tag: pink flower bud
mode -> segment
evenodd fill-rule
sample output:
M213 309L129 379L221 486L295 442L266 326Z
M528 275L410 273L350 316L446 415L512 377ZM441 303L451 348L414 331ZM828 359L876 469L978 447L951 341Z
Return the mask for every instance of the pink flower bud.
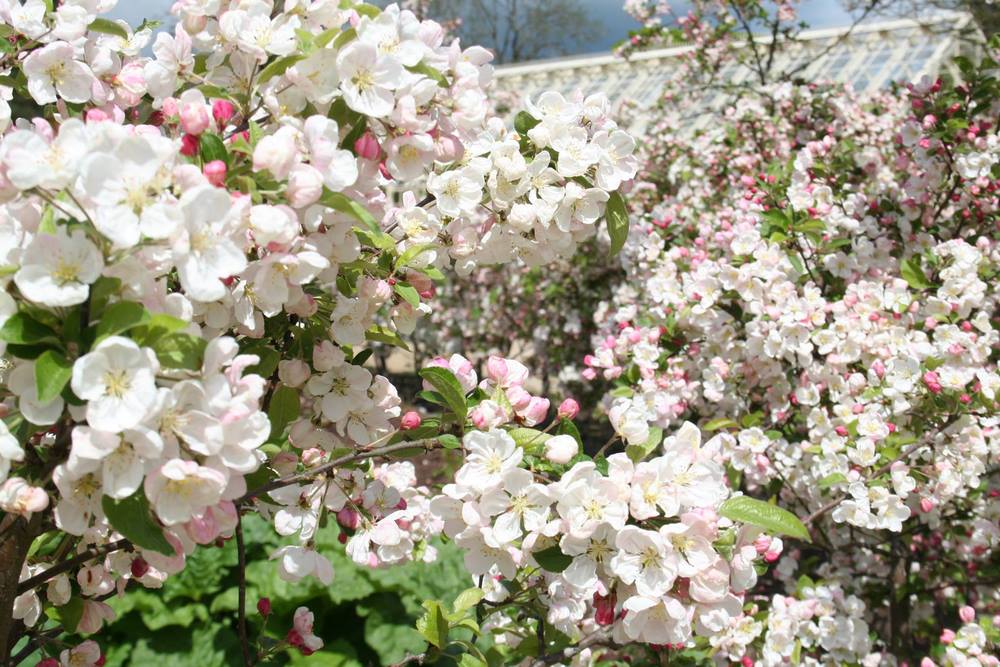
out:
M182 136L180 153L188 157L191 157L197 155L200 149L199 141L198 137L190 134L186 134Z
M548 413L550 403L548 399L536 397L532 397L528 405L525 409L518 411L518 415L522 418L527 426L533 426L539 423L545 419Z
M936 667L936 663L928 657L923 657L920 663L920 667Z
M179 115L179 107L176 98L168 97L163 102L161 106L161 111L166 118L172 119Z
M840 425L835 427L835 431L839 436L843 437L847 437L849 433L848 429L844 425Z
M952 629L946 629L941 632L940 639L941 643L946 644L950 644L955 638L956 634Z
M144 576L149 571L149 565L141 556L137 556L132 562L130 568L131 573L134 578L138 579Z
M753 545L758 554L762 555L768 551L772 541L771 537L766 535L760 535L754 540Z
M85 116L86 123L94 123L108 121L110 117L101 109L92 108L87 110Z
M487 376L492 380L498 382L507 375L507 365L506 360L501 357L491 355L487 360L486 369Z
M780 552L769 551L764 554L764 560L768 563L773 563L780 558Z
M58 660L50 657L51 658L46 658L40 661L36 664L36 667L60 667L60 664Z
M753 667L754 663L753 659L748 655L744 655L741 659L741 663L742 667Z
M595 622L600 626L608 626L613 624L615 619L615 614L616 598L614 593L605 596L595 592L593 601L595 612Z
M880 379L884 377L885 373L885 366L881 360L876 359L871 366L872 369Z
M557 415L559 418L573 420L579 413L580 407L577 401L572 398L567 398L559 405Z
M355 153L360 157L369 160L375 160L380 156L381 148L377 139L371 132L365 132L362 136L355 141L354 148Z
M268 597L263 597L258 600L256 608L258 612L261 616L266 617L270 615L271 611L271 603Z
M226 163L221 160L213 160L204 165L203 172L206 178L212 186L220 187L225 184L227 169Z
M317 447L313 447L305 450L302 455L302 463L307 467L309 467L320 464L326 455L325 451Z
M349 530L357 530L361 523L360 515L356 510L351 507L347 506L338 511L336 515L337 521L340 526Z
M966 605L959 609L959 616L964 623L972 623L976 617L976 613L975 609L970 606Z
M200 104L187 104L180 110L180 124L184 132L195 135L200 135L209 127L210 121L206 108Z
M400 428L404 430L410 430L419 427L422 421L421 417L416 411L408 411L401 417Z
M212 115L217 125L220 130L225 127L228 122L235 114L235 108L233 104L227 100L214 100L212 106Z
M515 386L506 391L506 395L509 402L516 412L519 412L526 409L533 397L523 387Z

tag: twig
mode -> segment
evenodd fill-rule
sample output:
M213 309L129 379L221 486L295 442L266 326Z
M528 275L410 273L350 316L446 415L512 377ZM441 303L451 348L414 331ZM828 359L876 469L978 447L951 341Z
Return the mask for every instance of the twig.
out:
M602 628L584 638L577 644L562 651L547 655L541 656L531 663L531 667L546 667L551 664L564 661L592 646L609 642L610 638L610 628Z
M403 450L417 448L431 449L438 441L437 437L433 437L419 440L396 443L343 456L303 472L276 479L246 493L236 500L236 504L241 504L270 491L290 485L308 481L317 476L349 463L375 458Z
M90 548L70 559L63 561L44 571L19 583L18 588L19 595L37 587L58 575L72 569L89 561L119 550L133 547L128 539L121 539L107 544Z
M250 667L256 662L251 655L251 650L248 638L246 620L246 559L244 539L240 513L237 511L235 530L238 560L238 630L245 667Z

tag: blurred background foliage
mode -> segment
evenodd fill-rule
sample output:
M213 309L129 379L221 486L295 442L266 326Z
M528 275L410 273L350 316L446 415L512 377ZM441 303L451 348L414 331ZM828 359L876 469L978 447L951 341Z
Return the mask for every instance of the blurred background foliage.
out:
M294 584L278 578L276 565L267 556L286 542L261 518L253 515L243 520L247 549L247 601L250 638L257 637L262 627L266 637L282 639L291 625L295 608L306 604L315 614L315 632L326 640L325 648L310 657L284 652L268 664L319 667L352 667L393 664L408 655L422 652L427 645L415 628L423 600L436 599L449 603L473 582L462 567L461 556L453 544L437 544L438 558L434 563L414 563L371 570L359 568L350 562L337 538L339 530L333 522L317 532L316 545L332 562L336 573L332 585L324 586L313 577ZM236 630L237 586L237 551L232 538L213 548L200 548L190 557L183 572L168 579L160 592L137 589L120 598L107 600L119 617L101 633L107 653L106 667L218 667L240 664L240 649ZM255 609L258 599L268 597L273 607L265 625Z

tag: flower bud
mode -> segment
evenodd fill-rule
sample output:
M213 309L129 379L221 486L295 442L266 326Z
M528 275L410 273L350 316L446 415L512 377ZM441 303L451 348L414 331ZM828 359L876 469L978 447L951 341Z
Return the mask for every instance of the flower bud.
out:
M420 415L414 411L408 411L401 417L400 428L404 430L410 430L419 427L422 421Z
M271 603L268 597L264 597L259 599L256 606L259 614L265 618L270 615L271 611Z
M566 464L578 454L579 448L577 441L573 436L564 434L554 436L548 439L544 444L544 455L547 460L553 463L560 464Z
M185 104L180 111L180 124L184 132L194 135L200 135L209 127L210 121L208 114L205 108L202 104L193 103L191 104Z
M297 388L302 386L309 378L311 373L309 367L303 360L296 359L281 361L278 365L278 376L282 383L291 388Z
M181 147L180 151L182 155L189 157L197 155L200 149L199 140L197 136L189 134L182 135L181 143Z
M376 160L379 156L381 152L381 148L377 139L371 132L365 132L362 136L355 141L354 148L355 153L360 157L369 160Z
M149 571L149 565L141 556L137 556L131 563L130 570L133 577L137 579L141 578Z
M959 609L959 616L963 622L967 624L973 622L976 617L976 613L975 609L970 606L966 605Z
M349 506L346 506L336 513L337 523L344 528L350 530L357 530L361 523L361 519L360 515L356 510Z
M525 409L518 411L518 415L522 418L527 426L533 426L543 421L546 417L549 411L550 403L548 399L537 397L532 397L528 405Z
M203 173L210 184L217 187L221 187L225 184L227 169L226 163L221 160L213 160L204 165L203 169Z
M212 106L212 115L219 129L224 128L228 122L235 114L235 108L233 104L227 100L214 100Z
M572 398L567 398L559 405L557 414L558 418L572 420L579 414L580 407L577 401Z

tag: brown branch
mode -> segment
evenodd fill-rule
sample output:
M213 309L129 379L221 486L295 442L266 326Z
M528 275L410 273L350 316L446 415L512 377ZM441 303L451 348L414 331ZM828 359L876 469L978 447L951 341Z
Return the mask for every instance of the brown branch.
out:
M80 565L92 560L122 549L131 548L133 543L124 538L117 541L98 546L91 547L74 557L61 562L42 572L19 583L18 588L18 595L33 589L45 583L49 580L62 573L67 572Z
M402 442L366 450L343 456L302 472L276 479L246 493L234 502L238 505L244 503L271 491L291 485L309 481L316 477L346 464L379 457L403 450L416 448L431 449L438 443L438 439L434 437L419 440Z

